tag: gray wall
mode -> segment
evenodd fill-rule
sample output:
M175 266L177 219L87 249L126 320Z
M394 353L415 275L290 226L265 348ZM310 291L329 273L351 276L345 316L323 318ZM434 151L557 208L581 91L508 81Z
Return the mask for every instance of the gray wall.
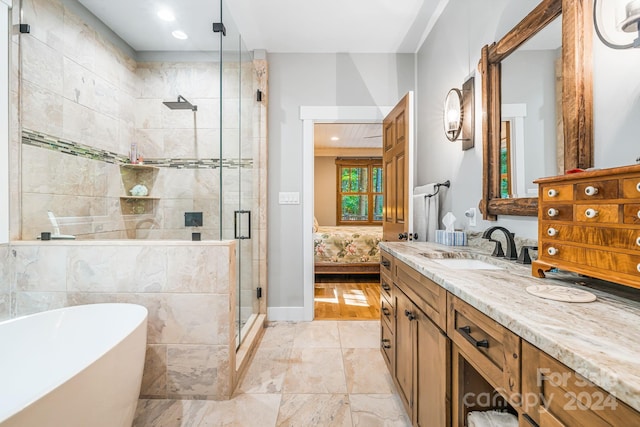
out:
M299 117L300 106L374 106L395 105L405 93L414 89L414 54L297 54L271 53L269 57L269 166L268 247L269 259L269 307L303 307L303 285L302 256L303 250L313 250L302 246L302 205L278 205L278 192L302 192L302 122ZM301 194L301 203L312 203L311 195Z
M482 161L480 77L476 71L482 46L499 39L536 5L537 1L486 0L482 2L463 0L450 0L443 13L417 54L417 114L418 120L417 185L451 178L452 186L441 198L441 213L451 210L459 220L455 226L468 228L463 218L465 209L477 206L482 190ZM606 48L594 34L593 59L594 81L594 136L595 166L600 168L633 164L640 155L640 80L636 71L640 65L640 49L619 51ZM467 76L476 73L476 134L475 149L462 152L459 143L448 143L442 131L442 103L449 88L461 86ZM472 229L480 231L491 225L504 225L522 237L537 238L537 219L533 218L501 216L497 223L481 221Z

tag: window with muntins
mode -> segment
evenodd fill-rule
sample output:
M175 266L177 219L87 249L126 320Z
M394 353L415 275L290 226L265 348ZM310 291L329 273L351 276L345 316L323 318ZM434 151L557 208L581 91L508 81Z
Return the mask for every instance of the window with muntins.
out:
M369 158L365 159L359 158L337 158L336 162L337 170L337 211L336 224L341 225L378 225L382 224L383 206L383 175L381 158Z

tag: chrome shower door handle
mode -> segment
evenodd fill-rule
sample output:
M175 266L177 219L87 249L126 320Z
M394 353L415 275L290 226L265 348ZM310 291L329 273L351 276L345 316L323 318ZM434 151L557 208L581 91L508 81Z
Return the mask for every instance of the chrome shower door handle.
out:
M251 210L235 210L234 213L234 238L241 240L247 239L251 239ZM242 235L240 229L242 224L241 219L241 215L248 215L247 231L247 235Z

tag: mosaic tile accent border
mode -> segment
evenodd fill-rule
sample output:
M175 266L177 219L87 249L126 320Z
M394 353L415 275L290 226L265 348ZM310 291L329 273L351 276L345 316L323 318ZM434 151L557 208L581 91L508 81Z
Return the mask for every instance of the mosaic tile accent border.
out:
M51 136L40 132L36 132L24 129L22 132L22 143L24 144L57 151L64 154L77 156L113 164L130 164L128 155L124 155L117 153L96 148ZM242 159L192 159L186 158L182 159L166 158L145 158L144 164L158 167L162 167L182 169L216 169L221 167L225 169L253 168L253 159L248 158Z

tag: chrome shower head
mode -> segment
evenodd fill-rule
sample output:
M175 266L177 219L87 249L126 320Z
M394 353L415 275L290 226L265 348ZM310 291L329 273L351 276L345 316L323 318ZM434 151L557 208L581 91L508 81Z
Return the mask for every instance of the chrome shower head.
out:
M177 99L177 102L163 102L164 106L165 105L172 110L188 110L197 111L197 106L193 105L183 97L180 94Z

